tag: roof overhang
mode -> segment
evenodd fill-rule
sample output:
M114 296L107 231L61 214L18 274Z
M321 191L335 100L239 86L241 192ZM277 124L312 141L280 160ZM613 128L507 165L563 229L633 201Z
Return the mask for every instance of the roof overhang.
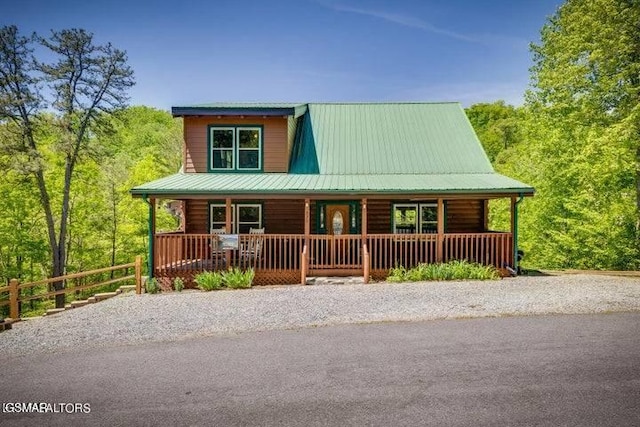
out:
M223 104L202 104L204 105L180 106L172 107L171 112L174 117L195 116L263 116L267 117L276 116L289 116L298 117L306 112L307 104L259 104L255 105L249 104L231 104L227 105Z
M392 175L387 176L347 175L263 174L235 174L179 173L133 188L130 193L135 197L154 197L178 199L183 198L213 198L228 197L251 198L294 198L307 197L314 198L353 197L390 198L394 197L413 198L435 197L440 196L454 198L464 197L489 198L524 196L532 196L535 191L532 187L496 173L490 174Z

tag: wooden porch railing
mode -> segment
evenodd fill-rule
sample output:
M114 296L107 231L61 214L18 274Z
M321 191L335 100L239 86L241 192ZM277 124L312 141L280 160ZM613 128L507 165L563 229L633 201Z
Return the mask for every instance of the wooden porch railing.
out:
M389 269L397 266L412 267L420 263L433 263L437 262L437 234L371 234L367 236L368 250L370 254L371 270L383 270L388 271Z
M445 234L443 245L443 261L456 260L466 260L486 265L492 265L500 269L505 267L506 265L513 266L512 239L511 233L467 233Z
M361 256L362 244L362 237L359 235L310 235L309 260L309 266L310 270L356 270L362 268L362 260Z
M420 263L446 262L451 260L462 259L502 268L506 265L512 265L512 237L510 233L456 233L439 236L435 234L368 234L364 240L361 235L310 235L306 246L305 234L239 234L239 246L237 250L226 251L218 249L219 236L207 234L158 234L155 240L155 275L160 276L177 277L175 276L192 277L194 272L218 270L237 265L242 269L253 268L256 272L256 281L268 283L284 283L285 277L295 283L310 274L330 274L340 272L354 274L365 274L367 268L373 277L382 277L389 269L400 265L410 269Z

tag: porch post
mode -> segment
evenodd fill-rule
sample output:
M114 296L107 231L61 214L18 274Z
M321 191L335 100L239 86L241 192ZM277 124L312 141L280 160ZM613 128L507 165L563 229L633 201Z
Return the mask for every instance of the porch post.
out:
M304 201L304 246L302 254L302 258L301 263L302 263L301 276L301 285L307 285L308 262L309 255L308 255L310 248L309 249L310 239L310 199L306 198Z
M307 198L304 201L304 224L305 244L307 244L308 246L308 242L310 234L310 200L311 199Z
M369 281L370 269L368 251L369 249L367 243L367 220L368 216L367 207L367 199L362 197L361 202L361 231L363 251L363 255L362 257L364 265L363 268L363 280L366 285Z
M483 200L483 231L486 232L488 231L488 222L489 204L489 200Z
M149 198L149 213L148 224L149 232L148 230L149 242L148 271L148 279L150 280L154 277L155 255L155 247L156 221L156 198Z
M439 262L443 262L444 231L444 225L445 217L444 204L443 199L439 198L437 201L437 238L436 261Z
M512 244L510 250L510 252L512 259L509 263L507 259L508 264L513 266L514 270L517 271L517 197L511 197L510 217L511 223L510 229L511 235L511 240Z
M226 198L225 201L225 230L226 234L233 234L232 225L232 203L231 198Z
M366 243L367 231L367 220L368 216L367 209L367 200L368 199L364 198L361 201L361 231L363 242L364 243Z
M225 234L233 234L232 225L232 200L228 196L225 200ZM225 257L227 268L229 268L231 264L231 250L225 250Z

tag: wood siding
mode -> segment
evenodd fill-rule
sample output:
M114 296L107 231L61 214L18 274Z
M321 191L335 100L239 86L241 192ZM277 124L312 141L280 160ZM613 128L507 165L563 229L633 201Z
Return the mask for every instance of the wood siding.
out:
M276 199L269 199L262 202L263 208L263 222L266 233L277 234L304 234L304 200ZM446 204L446 225L445 232L450 233L471 233L484 231L484 204L482 200L448 200ZM367 203L368 209L368 223L367 230L368 234L383 234L392 232L391 221L391 211L394 201L369 199ZM208 200L186 200L186 214L185 233L208 233ZM311 200L311 233L316 234L316 202ZM249 203L245 200L238 203Z
M208 200L186 200L187 207L186 211L185 232L188 234L200 234L209 233L208 224Z
M451 233L478 233L484 231L484 212L482 200L450 200L446 202L446 232Z
M196 172L201 173L208 172L207 166L208 152L208 139L207 130L209 125L263 125L263 172L288 172L289 153L288 148L288 120L284 117L224 117L209 116L207 117L184 117L184 155L183 162L185 172L190 173Z
M383 234L392 232L391 223L391 210L392 202L388 200L367 200L367 215L368 213L367 230L367 234Z

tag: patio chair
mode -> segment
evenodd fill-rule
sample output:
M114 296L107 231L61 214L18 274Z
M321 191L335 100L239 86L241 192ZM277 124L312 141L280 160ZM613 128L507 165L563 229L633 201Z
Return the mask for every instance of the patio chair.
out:
M247 243L243 245L240 251L240 262L243 264L248 264L255 260L260 259L262 254L262 248L264 240L264 228L250 228L249 233L249 238Z
M211 228L210 233L211 235L215 235L217 237L211 238L210 248L211 250L211 258L216 265L220 262L225 263L225 251L221 249L220 240L217 236L219 235L226 234L226 230L225 226L220 228Z

